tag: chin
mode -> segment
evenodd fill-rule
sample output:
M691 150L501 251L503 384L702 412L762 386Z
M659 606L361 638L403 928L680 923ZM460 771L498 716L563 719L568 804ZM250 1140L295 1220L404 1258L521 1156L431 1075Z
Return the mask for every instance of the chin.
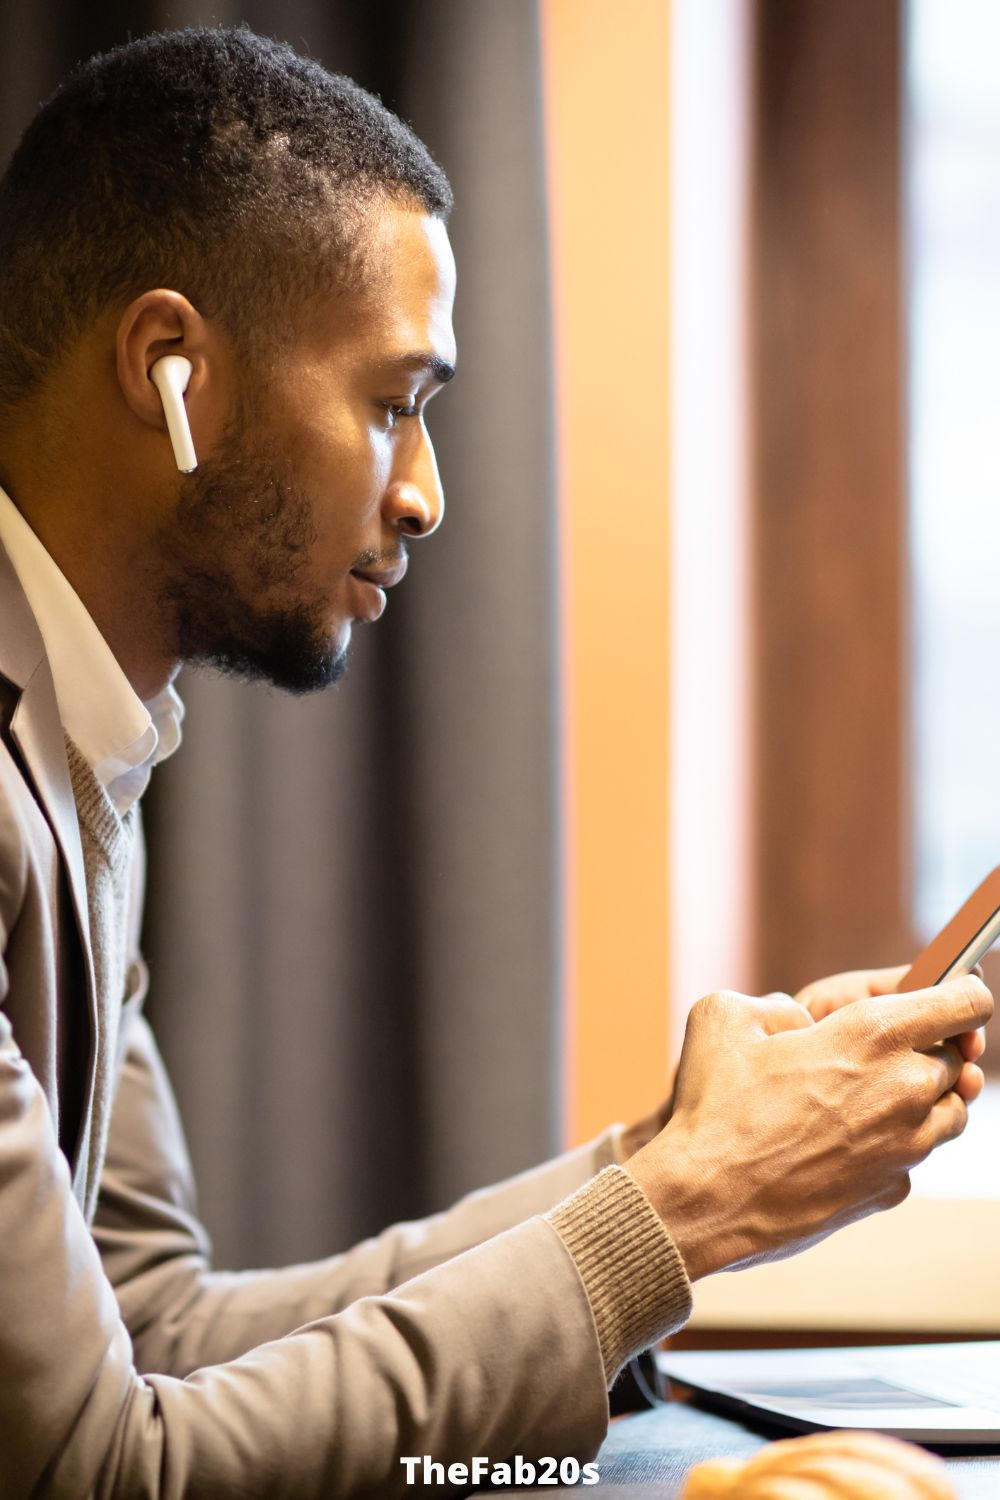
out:
M337 658L348 650L351 644L353 629L353 620L349 617L336 617L328 630L326 640L328 650Z
M343 622L333 631L320 630L301 613L291 613L256 621L256 630L217 642L212 648L184 652L185 660L214 669L224 675L247 681L262 681L298 697L321 691L339 682L346 670L351 636L351 622Z

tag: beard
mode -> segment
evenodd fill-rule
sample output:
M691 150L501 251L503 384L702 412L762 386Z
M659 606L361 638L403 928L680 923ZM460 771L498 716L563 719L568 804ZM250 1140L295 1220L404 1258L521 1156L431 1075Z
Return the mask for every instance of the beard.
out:
M159 599L172 620L179 659L246 681L266 681L297 696L321 690L339 681L347 667L347 646L338 650L325 625L326 600L318 600L312 609L301 599L316 531L308 498L293 482L286 462L264 441L250 441L245 434L256 429L241 412L212 459L200 465L183 486L178 506L158 537L158 550L166 568Z

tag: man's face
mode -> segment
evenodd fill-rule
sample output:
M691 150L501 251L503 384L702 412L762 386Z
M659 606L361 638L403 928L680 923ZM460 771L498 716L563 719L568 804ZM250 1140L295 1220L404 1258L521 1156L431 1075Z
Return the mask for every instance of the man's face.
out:
M364 288L334 295L314 306L293 346L264 380L249 378L236 415L219 445L183 486L179 504L159 538L166 569L162 597L174 620L180 657L244 677L263 678L296 693L317 690L337 680L344 670L353 621L377 619L385 605L384 585L397 581L406 564L406 540L433 532L443 515L443 495L422 409L454 369L455 347L452 319L456 269L444 225L425 214L389 206L380 208L365 236Z

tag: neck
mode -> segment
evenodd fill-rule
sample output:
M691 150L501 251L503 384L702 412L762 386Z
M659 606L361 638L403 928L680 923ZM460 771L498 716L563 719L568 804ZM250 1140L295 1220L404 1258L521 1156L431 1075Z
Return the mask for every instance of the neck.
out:
M50 462L40 466L24 460L18 443L7 438L0 463L0 483L79 597L139 697L147 700L168 685L180 666L175 656L164 644L166 638L158 596L158 582L139 528L124 523L127 506L120 498L130 492L123 485L114 502L75 475L54 473ZM36 452L53 451L36 445Z

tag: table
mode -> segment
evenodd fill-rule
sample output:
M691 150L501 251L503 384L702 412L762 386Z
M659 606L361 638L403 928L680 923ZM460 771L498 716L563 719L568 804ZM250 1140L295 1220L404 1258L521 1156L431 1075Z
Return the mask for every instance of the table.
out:
M665 1500L676 1500L684 1477L691 1465L709 1457L752 1455L772 1437L786 1437L791 1434L762 1424L750 1426L679 1402L672 1402L613 1424L599 1456L600 1484L593 1487L549 1487L505 1492L541 1496L557 1494L591 1495L626 1500L650 1500L654 1495ZM1000 1451L977 1450L956 1451L948 1459L953 1484L960 1500L997 1500L1000 1495Z

